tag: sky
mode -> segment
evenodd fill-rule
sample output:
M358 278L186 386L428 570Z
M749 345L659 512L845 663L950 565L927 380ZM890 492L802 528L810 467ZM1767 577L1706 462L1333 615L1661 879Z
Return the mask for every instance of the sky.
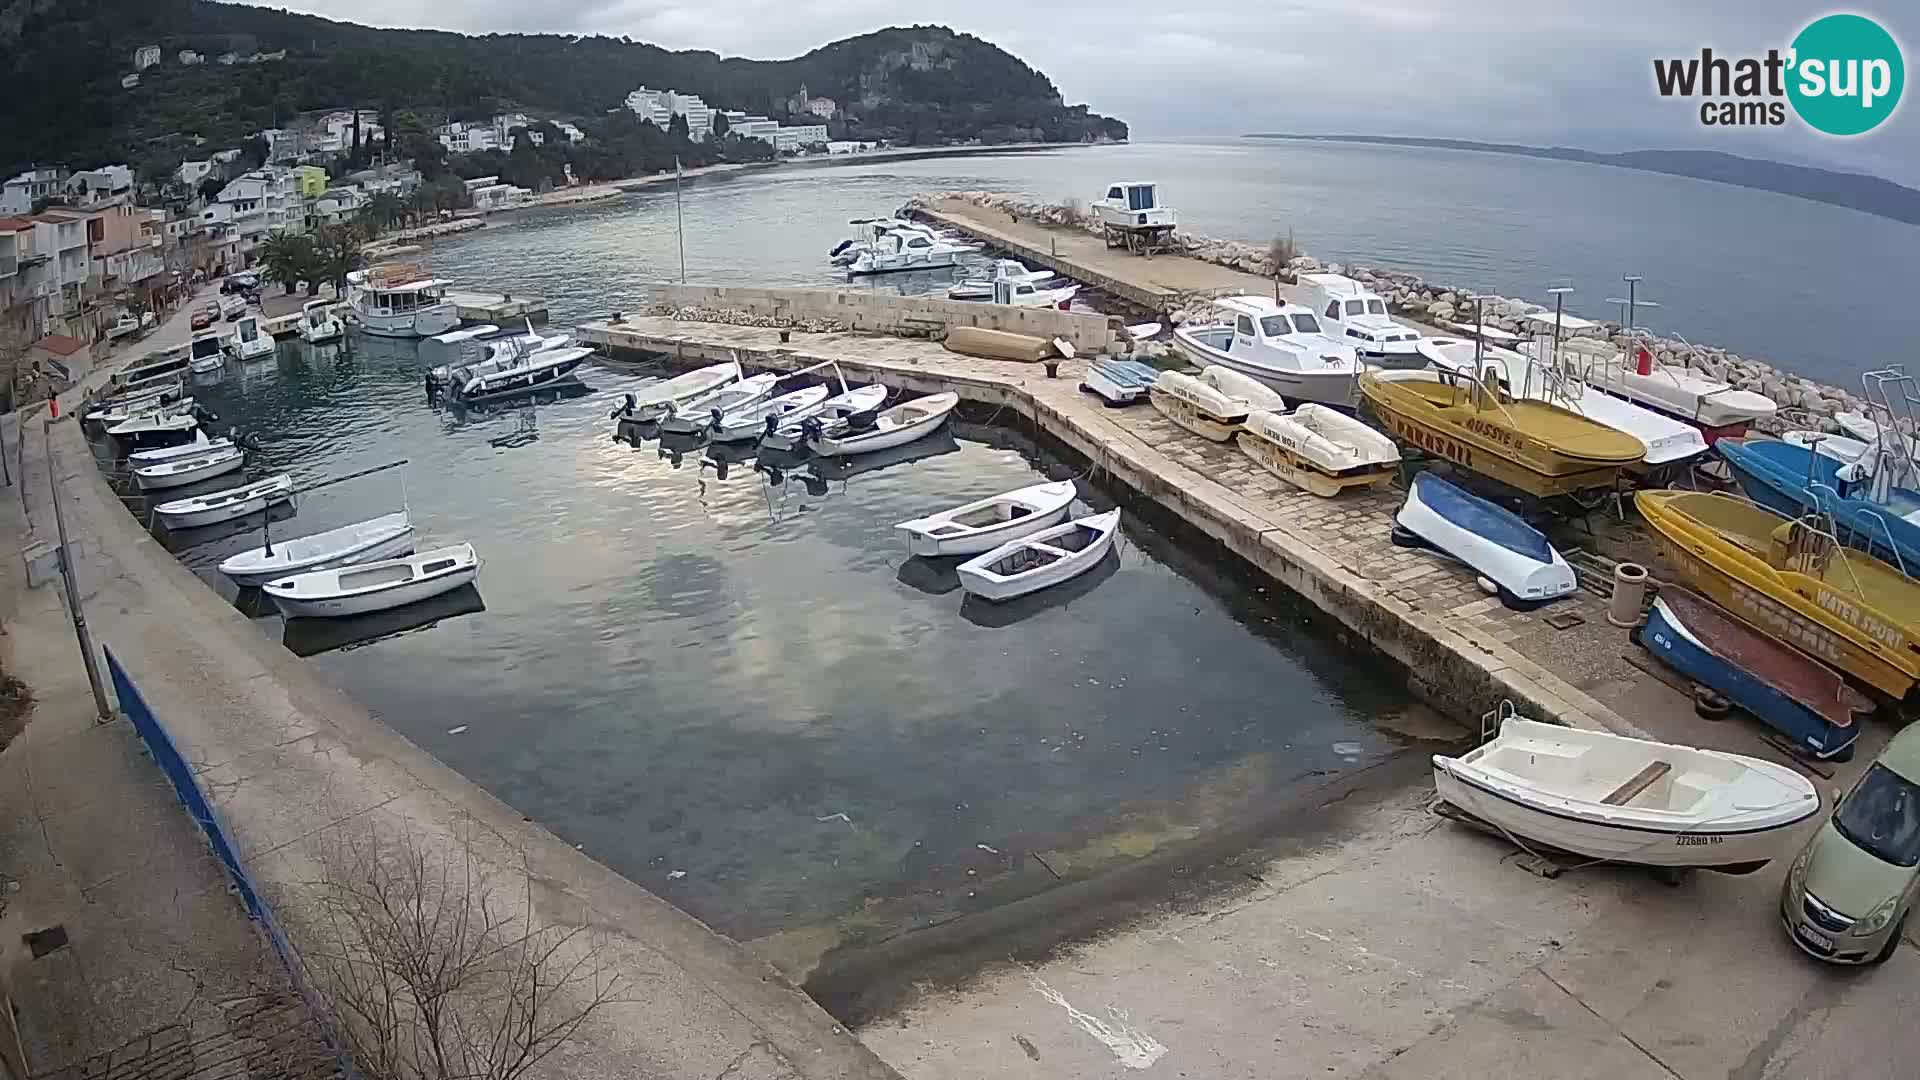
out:
M933 22L975 34L1010 51L1052 78L1067 100L1128 121L1137 139L1234 135L1255 131L1385 134L1577 146L1589 149L1698 148L1867 172L1920 186L1920 104L1908 101L1873 133L1852 139L1822 137L1799 125L1737 129L1702 127L1695 103L1659 99L1653 88L1653 58L1696 56L1704 45L1738 57L1786 47L1801 26L1829 11L1848 10L1876 18L1899 38L1910 59L1920 42L1920 12L1906 0L1837 8L1803 0L1195 0L1177 4L1121 0L921 0L908 4L867 0L508 0L264 0L267 5L377 26L434 28L470 32L535 32L622 35L653 44L765 59L793 57L833 40L890 25Z

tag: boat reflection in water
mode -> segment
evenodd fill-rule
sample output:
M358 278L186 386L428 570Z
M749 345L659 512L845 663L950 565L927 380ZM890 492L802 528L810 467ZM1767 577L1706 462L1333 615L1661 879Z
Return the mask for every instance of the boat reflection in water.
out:
M444 594L400 607L348 618L288 619L284 622L282 644L297 656L306 657L329 651L353 649L433 627L442 621L485 611L484 602L475 586L469 584ZM259 594L258 588L243 591Z
M564 382L547 386L525 394L483 403L465 403L435 399L431 404L444 414L444 430L451 431L470 424L481 423L497 417L521 414L540 406L583 397L593 393L593 388L575 377Z
M1092 591L1120 569L1119 549L1115 546L1091 568L1065 582L1004 601L990 601L972 594L967 595L960 606L960 616L975 625L990 628L1002 628L1017 624L1056 608L1063 608ZM956 576L958 563L965 560L955 560Z
M861 475L958 451L960 446L952 431L944 425L933 433L901 446L869 453L829 458L813 458L806 467L818 479L829 482L844 482Z
M964 556L934 557L912 556L903 560L896 573L896 579L903 584L929 595L943 595L957 590L961 585L957 570L959 563L964 560Z

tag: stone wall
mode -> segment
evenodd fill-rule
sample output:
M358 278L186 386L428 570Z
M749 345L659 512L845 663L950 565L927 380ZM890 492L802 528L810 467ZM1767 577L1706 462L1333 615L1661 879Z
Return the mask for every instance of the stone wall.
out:
M648 314L668 315L682 319L822 332L847 330L939 339L953 326L969 326L1067 340L1080 353L1106 352L1119 337L1119 320L1095 313L1062 311L1051 308L1027 308L948 300L927 296L902 296L861 290L729 287L660 283L647 286Z

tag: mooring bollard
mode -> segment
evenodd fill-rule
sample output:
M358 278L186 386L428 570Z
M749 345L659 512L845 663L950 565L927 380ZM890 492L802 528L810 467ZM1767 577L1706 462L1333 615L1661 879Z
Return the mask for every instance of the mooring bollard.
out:
M1046 377L1050 379L1057 378L1059 363L1059 359L1045 359L1043 363L1046 373Z

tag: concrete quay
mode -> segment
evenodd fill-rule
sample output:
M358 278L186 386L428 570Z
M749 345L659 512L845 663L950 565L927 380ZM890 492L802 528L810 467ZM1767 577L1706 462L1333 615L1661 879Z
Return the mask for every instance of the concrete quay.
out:
M445 297L455 304L463 324L489 323L505 328L530 321L535 324L544 324L549 320L547 304L545 298L463 290L449 290Z

